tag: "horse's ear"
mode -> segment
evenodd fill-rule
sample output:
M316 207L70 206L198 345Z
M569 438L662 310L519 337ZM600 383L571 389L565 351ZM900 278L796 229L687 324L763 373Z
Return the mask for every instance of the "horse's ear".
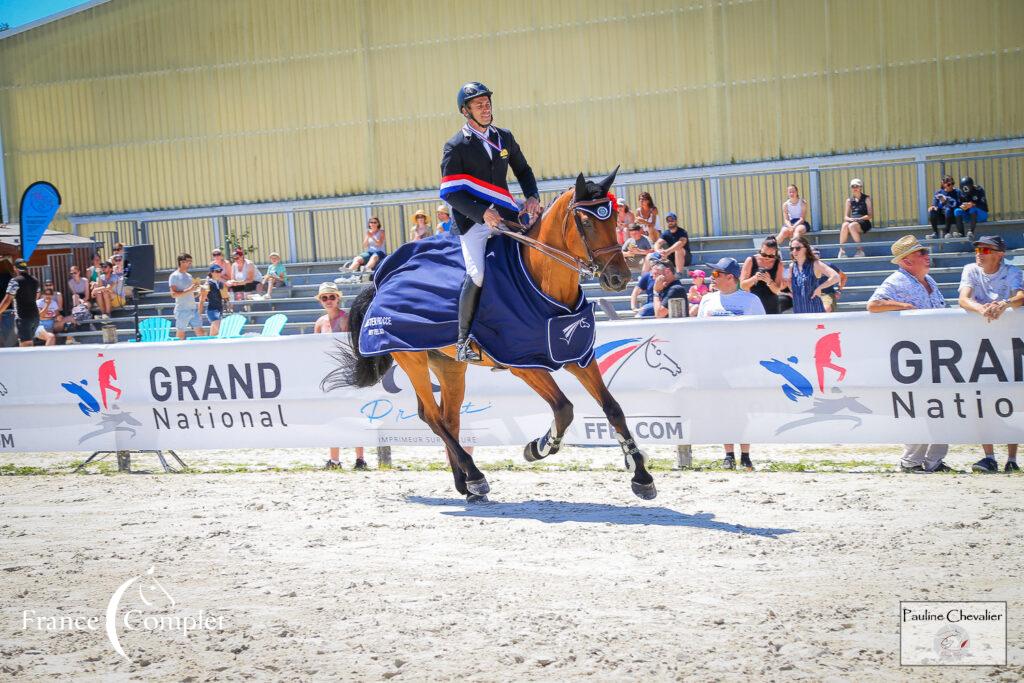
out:
M587 181L582 173L576 178L575 191L575 199L578 201L582 201L588 199L587 187Z
M601 180L598 184L601 190L602 194L607 194L611 189L620 166L617 166L608 176Z

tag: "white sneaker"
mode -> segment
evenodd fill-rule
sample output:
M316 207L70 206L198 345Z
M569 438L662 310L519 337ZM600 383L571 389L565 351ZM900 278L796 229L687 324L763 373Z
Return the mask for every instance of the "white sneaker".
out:
M858 249L856 252L856 257L859 258L864 258L866 255L863 249Z
M841 247L838 251L837 255L837 259L843 259L847 257L845 252Z

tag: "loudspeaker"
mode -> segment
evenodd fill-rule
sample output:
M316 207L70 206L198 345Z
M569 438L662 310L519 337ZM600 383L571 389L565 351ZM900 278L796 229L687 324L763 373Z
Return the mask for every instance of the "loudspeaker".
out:
M124 263L125 284L134 288L153 291L155 287L155 252L152 244L141 244L124 247Z

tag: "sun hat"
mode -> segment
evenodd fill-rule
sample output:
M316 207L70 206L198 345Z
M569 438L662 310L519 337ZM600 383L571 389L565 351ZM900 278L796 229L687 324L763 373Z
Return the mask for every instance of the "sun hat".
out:
M677 219L677 214L673 212L670 212L666 214L666 219L670 218Z
M334 282L324 282L319 285L318 292L315 298L320 301L322 296L326 294L334 294L341 298L341 294L337 286Z
M209 272L223 272L223 268L220 265L216 264L212 264L209 268Z
M857 178L855 178L850 181L850 187L858 186L859 187L863 187L863 183L861 179Z
M912 253L919 250L928 250L925 246L920 244L916 237L912 235L907 235L900 238L892 245L891 250L893 257L890 263L897 264Z
M415 212L412 216L413 220L414 220L418 217L422 217L426 219L430 219L428 215L424 210L420 209Z
M271 252L268 256L268 258L275 257L275 256L279 258L280 258L280 254L277 252Z

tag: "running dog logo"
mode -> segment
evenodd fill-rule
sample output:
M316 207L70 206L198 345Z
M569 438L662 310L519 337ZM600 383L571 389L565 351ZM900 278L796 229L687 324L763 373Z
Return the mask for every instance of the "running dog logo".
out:
M661 347L667 340L658 339L653 335L645 339L637 338L628 338L616 340L602 344L594 350L599 369L605 381L606 386L610 387L621 369L630 364L634 358L642 359L648 368L666 372L672 378L677 377L682 371L680 364Z
M763 368L785 380L780 389L788 400L800 403L801 399L813 398L813 405L802 413L810 415L779 426L775 431L776 435L808 424L832 421L843 421L852 423L850 429L858 428L864 422L858 415L874 413L855 397L842 395L842 390L835 385L829 390L837 398L825 398L815 397L815 385L796 366L800 359L794 355L782 360L774 358L758 362ZM813 354L818 393L825 394L826 369L836 374L835 382L839 383L845 380L847 372L846 368L836 363L835 359L842 358L841 332L830 332L822 335L816 342ZM853 415L839 415L844 410L849 411ZM824 331L825 325L819 324L816 329Z
M85 379L63 382L60 386L78 400L78 408L85 416L100 415L98 424L99 428L82 436L78 442L80 444L95 437L112 432L127 432L131 438L137 433L134 427L138 427L142 424L129 413L123 411L112 401L121 399L122 391L114 382L118 379L115 359L108 359L100 363L97 372L96 390L99 395L98 399L89 389L89 381ZM96 355L101 359L105 356L101 353Z

